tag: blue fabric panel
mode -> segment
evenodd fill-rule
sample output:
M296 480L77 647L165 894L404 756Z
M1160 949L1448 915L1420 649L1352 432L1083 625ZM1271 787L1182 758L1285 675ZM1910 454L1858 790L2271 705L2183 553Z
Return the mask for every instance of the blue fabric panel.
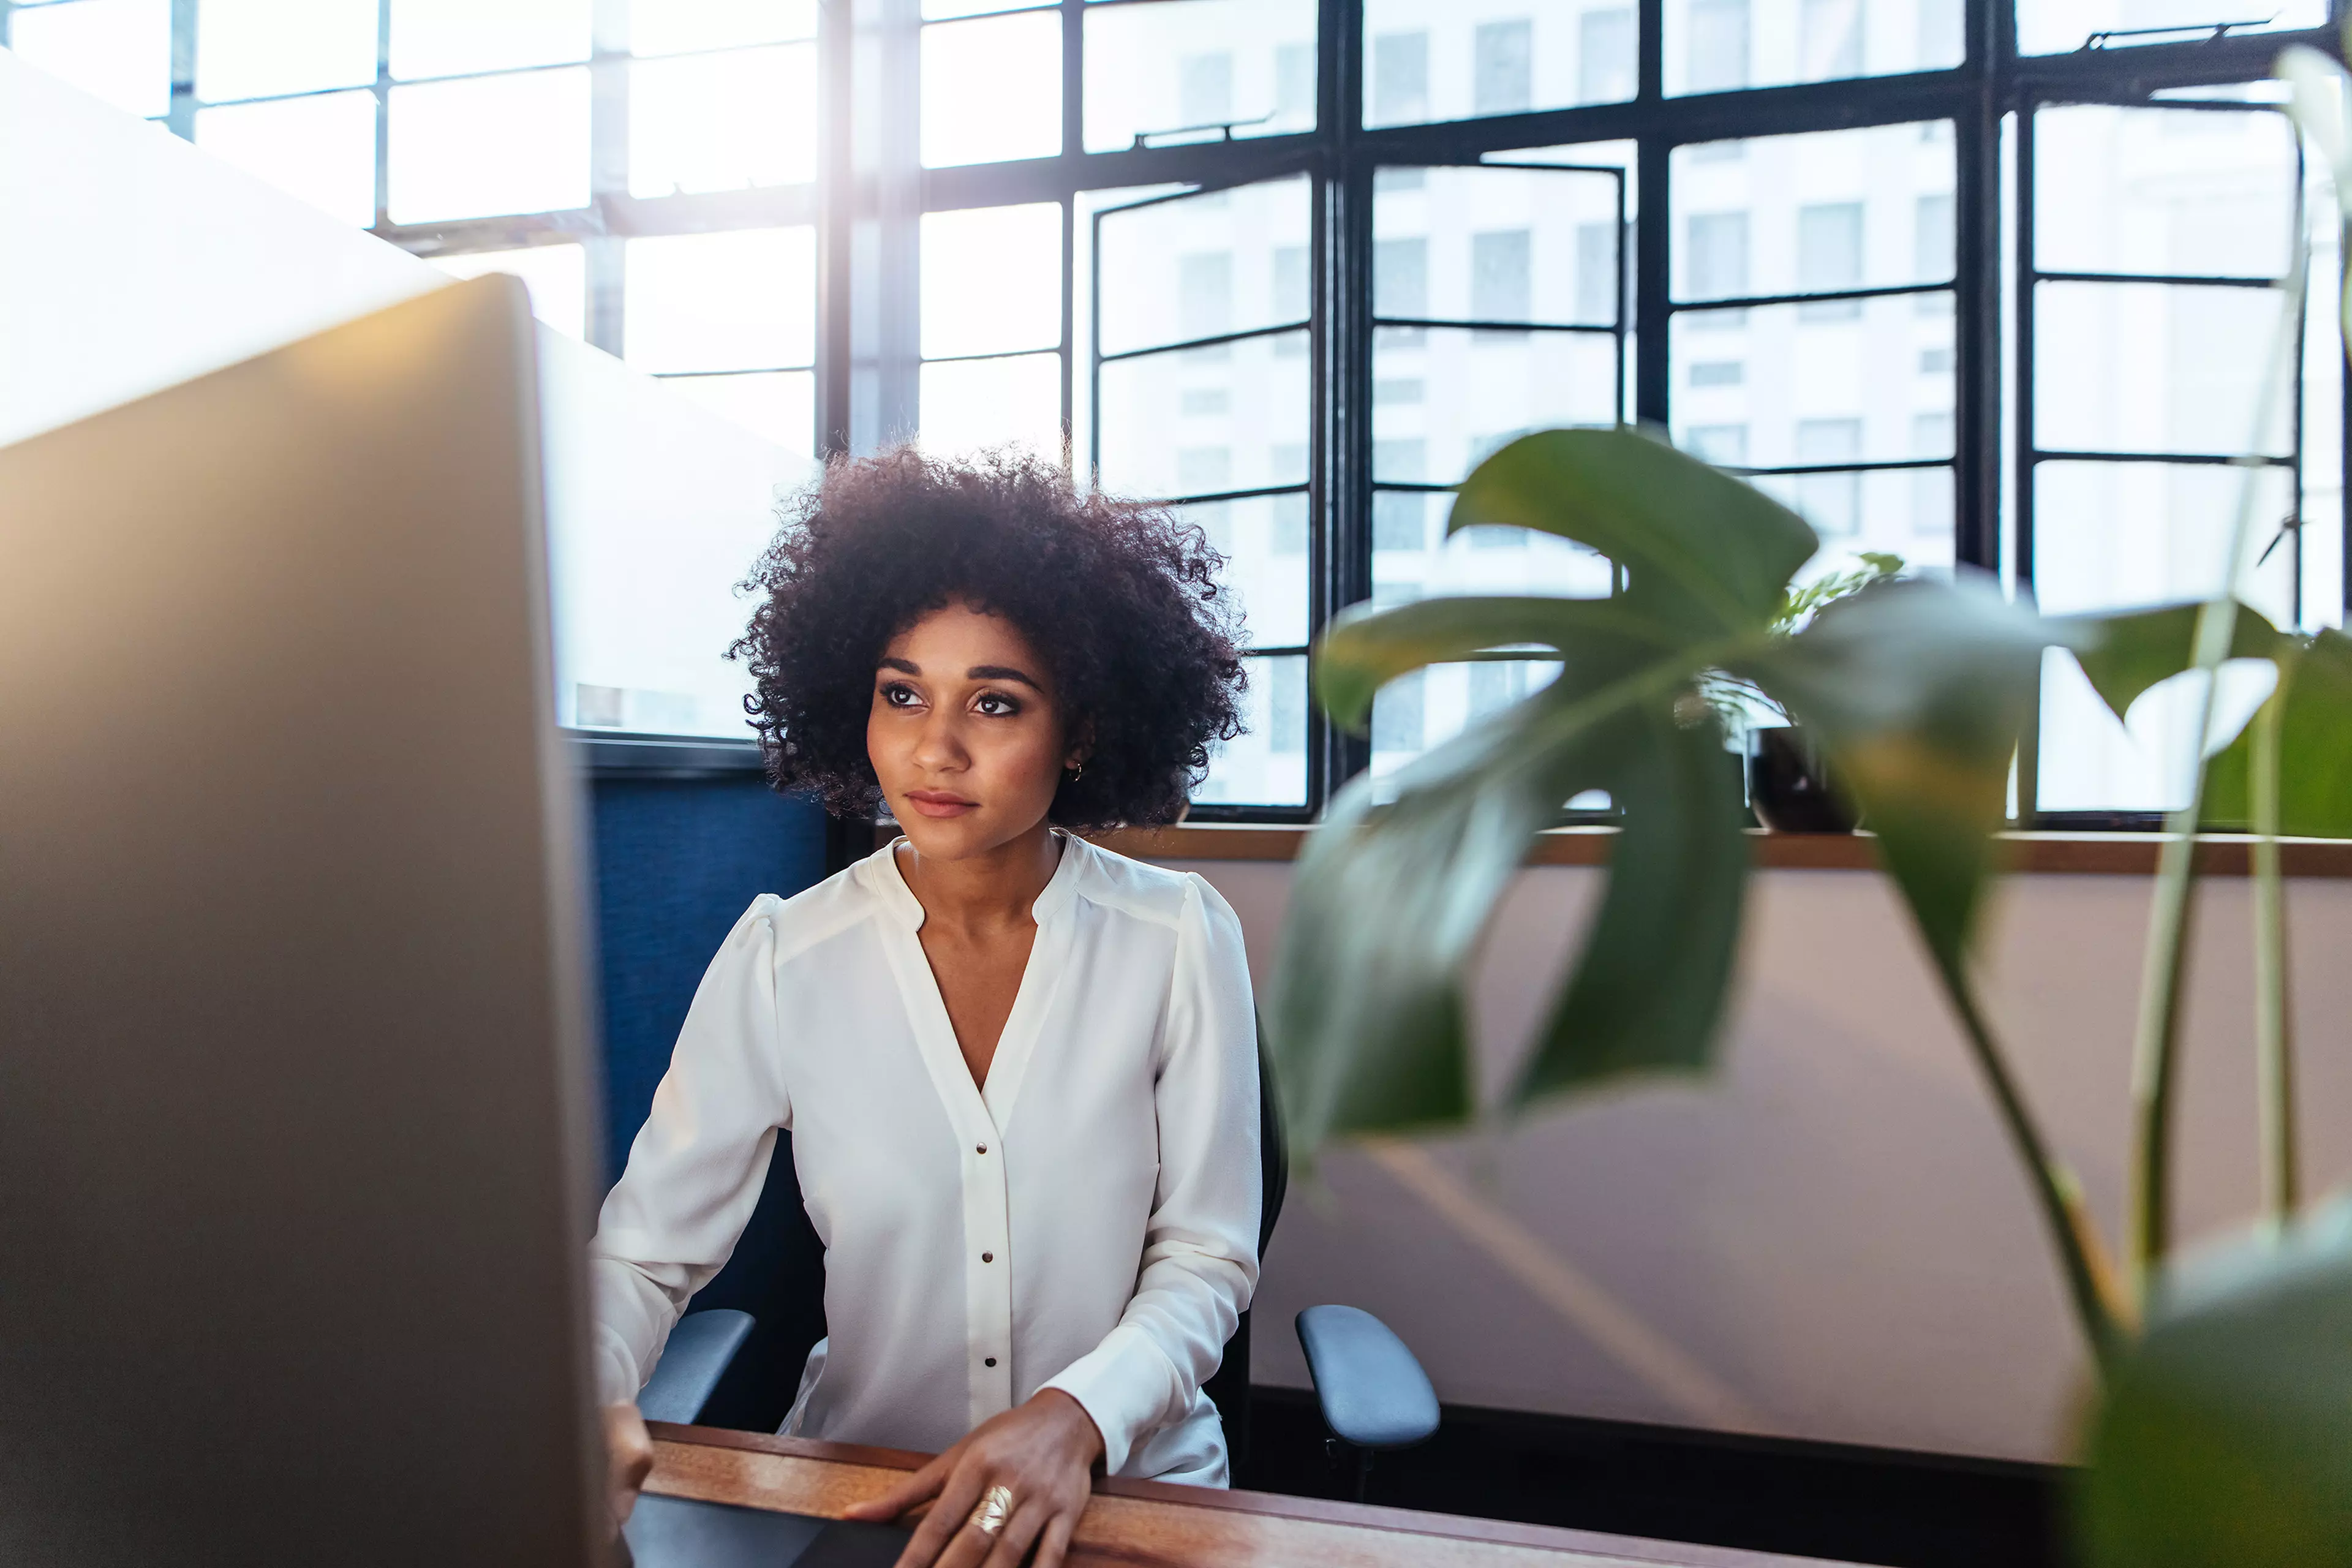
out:
M633 1136L643 1122L701 975L732 924L762 891L789 897L823 879L825 816L811 801L778 797L756 776L714 780L595 780L593 786L594 849L606 1102L605 1184L618 1178Z
M775 796L757 777L703 780L598 779L593 788L606 1093L606 1184L617 1178L670 1056L697 985L725 935L753 898L765 891L788 896L822 879L827 820L814 804ZM703 1425L773 1432L788 1409L808 1350L823 1333L824 1252L802 1205L787 1135L780 1135L766 1186L728 1266L693 1300L693 1309L733 1308L753 1315L755 1327L698 1417Z

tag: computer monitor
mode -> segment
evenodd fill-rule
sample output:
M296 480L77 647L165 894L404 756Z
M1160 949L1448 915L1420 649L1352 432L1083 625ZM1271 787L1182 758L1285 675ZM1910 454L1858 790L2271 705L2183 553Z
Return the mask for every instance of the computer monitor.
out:
M593 1220L575 781L552 720L532 321L520 283L497 276L440 290L0 452L0 1561L16 1566L230 1563L585 1564L604 1555L601 1464L589 1388L582 1244Z

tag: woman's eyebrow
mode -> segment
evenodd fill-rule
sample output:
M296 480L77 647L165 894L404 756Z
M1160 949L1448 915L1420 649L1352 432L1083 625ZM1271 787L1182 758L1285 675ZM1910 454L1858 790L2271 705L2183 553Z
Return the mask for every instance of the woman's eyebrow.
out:
M996 679L1015 681L1027 686L1044 695L1042 685L1033 678L1017 668L1011 667L990 665L972 666L967 672L967 679L975 680Z
M919 676L921 672L919 666L908 660L890 656L886 656L877 660L878 668L895 669L908 674Z

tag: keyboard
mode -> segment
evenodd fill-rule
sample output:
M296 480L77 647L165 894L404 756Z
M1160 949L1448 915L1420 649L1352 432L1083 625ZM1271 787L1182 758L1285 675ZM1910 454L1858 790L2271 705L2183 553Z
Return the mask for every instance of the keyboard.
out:
M624 1533L629 1561L643 1568L892 1568L911 1533L896 1526L834 1520L648 1494L639 1496Z

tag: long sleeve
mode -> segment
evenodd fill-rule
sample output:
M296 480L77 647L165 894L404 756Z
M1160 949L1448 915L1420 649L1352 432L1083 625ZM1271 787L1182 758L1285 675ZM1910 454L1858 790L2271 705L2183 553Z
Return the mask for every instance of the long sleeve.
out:
M790 1108L777 1047L775 898L763 895L734 925L700 983L646 1122L634 1141L624 1174L605 1199L589 1250L597 1389L603 1404L634 1402L688 1300L724 1266L756 1205L772 1155L777 1130L790 1126Z
M1206 881L1192 875L1180 919L1155 1089L1160 1173L1136 1288L1118 1323L1095 1348L1042 1385L1065 1391L1085 1407L1105 1439L1107 1470L1118 1474L1133 1449L1154 1431L1186 1415L1201 1385L1213 1373L1255 1287L1262 1186L1255 1015L1240 925L1232 910Z

